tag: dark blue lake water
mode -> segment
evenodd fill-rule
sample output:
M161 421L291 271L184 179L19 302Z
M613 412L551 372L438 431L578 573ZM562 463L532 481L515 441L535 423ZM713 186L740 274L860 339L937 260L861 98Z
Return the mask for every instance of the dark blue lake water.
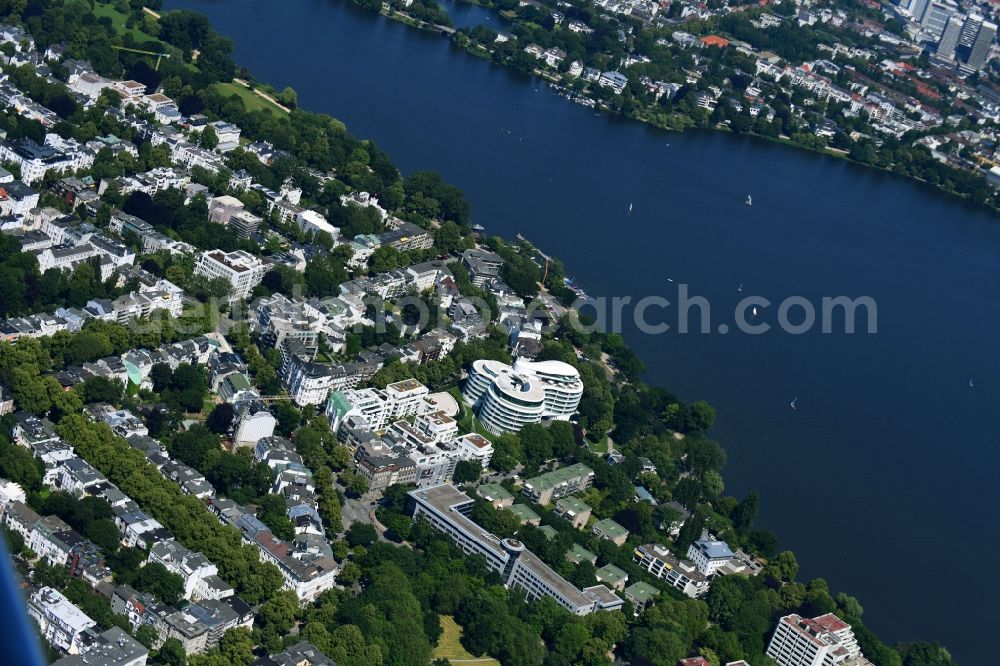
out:
M732 322L732 309L742 295L761 295L776 303L797 294L817 304L822 296L872 296L879 306L877 335L770 334L645 335L626 325L625 336L647 363L649 379L689 399L708 399L720 413L714 433L729 452L727 491L739 496L755 488L763 497L759 525L772 529L799 556L803 577L824 576L834 590L856 595L866 609L865 620L885 641L940 640L965 664L991 662L986 640L1000 583L981 566L1000 545L993 482L1000 457L1000 355L997 344L1000 322L1000 218L916 183L767 142L715 133L670 134L592 112L558 97L542 84L467 56L445 40L330 0L168 0L167 7L203 10L221 33L235 38L237 62L277 87L293 86L302 107L338 116L358 136L373 138L404 171L432 168L465 189L476 221L504 237L519 232L561 259L592 296L664 296L675 302L678 283L711 300L713 322ZM776 322L777 304L761 313L761 321ZM446 4L457 15L484 10Z

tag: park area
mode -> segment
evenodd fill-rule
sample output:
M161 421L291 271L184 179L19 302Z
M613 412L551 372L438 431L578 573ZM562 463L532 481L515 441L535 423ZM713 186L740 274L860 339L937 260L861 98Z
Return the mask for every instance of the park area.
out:
M501 666L497 660L487 657L478 658L468 652L461 644L462 629L451 616L441 615L440 622L443 632L433 652L433 658L438 659L443 658L447 659L453 664L474 664L478 666Z

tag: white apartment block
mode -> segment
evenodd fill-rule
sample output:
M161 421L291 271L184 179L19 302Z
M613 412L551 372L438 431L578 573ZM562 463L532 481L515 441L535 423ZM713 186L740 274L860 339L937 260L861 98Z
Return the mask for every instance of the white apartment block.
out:
M707 535L703 534L701 539L694 542L688 549L687 558L695 564L700 573L707 577L711 577L721 568L727 565L734 558L734 554L725 542L707 538Z
M74 158L63 153L49 146L40 145L29 139L22 139L17 141L6 141L0 142L0 161L14 164L19 168L21 181L29 185L34 182L41 179L48 171L53 170L59 172L74 168Z
M153 544L146 562L158 562L170 571L184 578L184 597L193 601L204 599L218 600L232 595L235 591L219 577L217 567L201 553L192 551L172 540Z
M205 251L199 255L193 273L211 278L223 278L231 285L230 301L234 301L247 298L262 279L266 271L266 267L260 259L244 251L239 250L227 253L220 250Z
M474 433L469 433L455 440L454 444L457 446L463 459L470 460L475 460L479 462L483 470L487 469L491 461L493 453L493 447L491 442L481 435Z
M230 195L224 195L211 198L208 202L208 210L209 220L224 225L228 224L231 217L245 208L242 201Z
M315 211L307 209L298 213L294 219L295 224L304 232L307 234L322 232L329 233L335 242L340 233L340 229L330 224L323 215Z
M260 561L272 563L278 568L284 579L284 589L294 591L300 602L305 603L313 601L323 592L335 586L335 579L340 570L333 558L319 552L293 552L291 544L277 538L267 529L254 535L249 542L258 547Z
M815 618L804 618L796 614L787 615L780 619L767 649L766 654L780 666L871 666L870 662L863 656L850 626L833 614L829 613Z
M659 544L646 544L637 547L634 551L632 559L652 575L667 582L688 597L695 598L702 596L708 591L710 583L707 577L703 575L693 563L676 557L665 547Z
M370 389L357 389L331 393L328 400L327 411L332 431L337 431L347 416L360 416L365 419L369 430L380 431L396 420L416 415L428 409L429 405L425 399L429 392L428 388L414 379L407 379L387 385L384 390Z
M278 422L262 402L251 401L238 405L236 418L234 423L235 427L234 442L236 446L254 446L259 440L272 436Z
M237 125L221 121L216 121L209 124L213 129L218 139L218 145L217 150L223 152L238 147L241 134L241 130Z
M412 426L423 435L435 443L450 443L458 437L458 421L439 410L416 415Z
M96 622L68 600L61 592L49 587L43 587L30 596L27 606L28 614L37 622L43 637L54 647L72 655L78 654L82 646L82 640L86 631L96 626Z

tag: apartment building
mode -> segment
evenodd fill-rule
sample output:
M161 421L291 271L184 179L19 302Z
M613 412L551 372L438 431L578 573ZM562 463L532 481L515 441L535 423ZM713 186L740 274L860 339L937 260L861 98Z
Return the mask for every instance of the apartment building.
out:
M201 553L190 550L174 540L158 542L151 547L147 561L159 563L172 572L182 577L184 581L184 598L194 601L205 599L214 600L226 598L234 593L234 589L219 577L217 567Z
M634 550L632 559L654 576L665 581L689 597L696 598L705 594L709 588L709 580L693 563L681 560L673 555L666 547L658 544L646 544L638 547Z
M574 528L581 529L586 526L592 514L592 508L584 502L573 496L568 496L557 499L555 504L554 513L560 517L568 521Z
M550 596L560 605L576 615L584 615L597 610L608 610L621 607L622 601L602 584L580 590L560 576L515 539L501 539L485 531L468 517L475 501L449 484L445 484L411 491L409 495L414 501L414 517L425 517L432 526L448 535L466 555L480 555L484 557L487 567L499 573L507 587L520 591L530 600Z
M735 556L726 542L707 538L707 534L703 534L701 538L694 542L689 548L686 556L688 560L692 561L703 576L710 577L723 567L728 566Z
M244 251L240 250L226 253L221 250L205 251L199 255L193 272L197 275L203 275L209 278L221 278L227 281L230 286L230 301L246 299L262 279L266 271L265 265L260 259Z
M118 627L113 627L97 635L92 629L85 634L78 654L64 657L53 662L52 666L145 666L149 651L144 646Z
M313 548L301 549L276 537L269 529L263 529L250 536L249 541L258 548L259 557L262 561L274 564L280 571L284 580L284 589L294 591L301 604L313 601L323 592L334 587L336 577L340 570L335 560L328 554ZM301 541L297 543L308 543Z
M582 464L578 463L526 480L521 491L533 501L538 504L547 505L558 499L587 489L593 483L594 471Z
M75 168L75 162L74 158L48 145L41 145L30 139L25 138L17 140L5 140L0 143L0 161L17 165L20 171L21 180L28 185L43 178L48 171L55 171L59 172Z
M81 651L86 631L96 626L96 622L68 600L61 592L49 587L43 587L32 594L27 601L27 612L38 624L42 637L54 647L71 655L77 654Z
M831 613L813 618L804 618L796 614L786 615L780 619L766 651L767 656L774 660L780 666L871 666L870 662L863 656L850 626Z
M431 408L425 399L429 392L428 388L414 379L407 379L387 385L384 390L370 389L349 390L330 394L327 404L327 412L332 430L337 431L348 416L362 417L370 431L383 431L392 421L417 415ZM433 429L433 424L427 424L428 429Z
M503 259L497 254L483 249L469 249L462 254L462 264L467 268L471 280L474 286L482 288L488 283L498 278L503 264Z

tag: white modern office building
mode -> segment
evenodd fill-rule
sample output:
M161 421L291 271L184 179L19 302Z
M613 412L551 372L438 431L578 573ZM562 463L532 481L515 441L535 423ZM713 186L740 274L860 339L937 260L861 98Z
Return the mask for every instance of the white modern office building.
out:
M513 366L514 373L535 378L541 385L544 395L544 417L559 420L567 420L576 412L583 394L583 384L578 371L572 366L564 362L552 360L542 361L534 361L524 358L517 358Z
M517 359L512 366L497 361L481 359L474 362L462 392L466 403L473 406L481 422L492 433L517 432L525 425L548 419L568 420L576 410L583 394L583 384L576 369L565 363L557 361L534 362L526 359Z

